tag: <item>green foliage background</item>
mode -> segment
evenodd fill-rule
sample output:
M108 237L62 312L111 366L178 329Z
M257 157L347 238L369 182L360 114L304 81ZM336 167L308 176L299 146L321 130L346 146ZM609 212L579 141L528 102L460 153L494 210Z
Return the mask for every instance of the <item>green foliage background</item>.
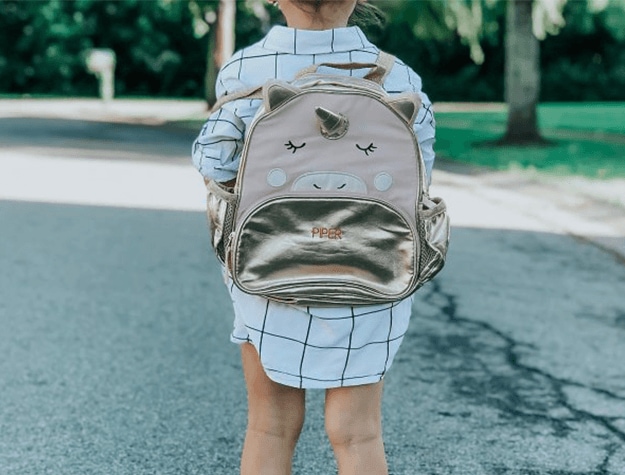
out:
M117 54L116 96L203 97L203 85L208 43L206 36L198 38L194 32L192 14L187 0L0 0L0 94L49 94L69 96L97 96L97 80L84 69L84 54L92 47L112 48ZM503 101L503 73L504 1L484 15L485 34L482 43L487 59L480 65L474 64L469 57L468 47L438 19L437 12L427 11L428 2L395 2L385 28L371 27L366 32L380 47L400 57L414 68L423 78L424 88L434 101ZM541 101L602 101L625 100L625 18L621 9L607 9L599 13L588 12L586 1L570 0L565 11L566 25L559 35L547 37L541 44L542 78ZM260 38L266 28L243 1L237 3L237 49ZM207 12L217 3L213 0L195 0Z

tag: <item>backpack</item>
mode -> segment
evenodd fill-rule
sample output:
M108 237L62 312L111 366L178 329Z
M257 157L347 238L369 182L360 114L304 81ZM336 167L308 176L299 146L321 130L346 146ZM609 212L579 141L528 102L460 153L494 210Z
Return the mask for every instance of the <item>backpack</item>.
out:
M322 306L366 305L393 302L409 296L441 270L445 262L450 230L446 206L442 198L429 198L423 160L412 126L422 102L416 93L388 96L381 85L395 59L382 52L375 64L323 64L304 69L292 82L272 80L256 90L225 97L217 106L242 97L262 97L263 102L247 131L235 187L228 188L214 181L208 181L207 211L213 246L221 262L225 264L236 286L247 293L290 304ZM316 72L319 66L343 69L372 68L364 78Z

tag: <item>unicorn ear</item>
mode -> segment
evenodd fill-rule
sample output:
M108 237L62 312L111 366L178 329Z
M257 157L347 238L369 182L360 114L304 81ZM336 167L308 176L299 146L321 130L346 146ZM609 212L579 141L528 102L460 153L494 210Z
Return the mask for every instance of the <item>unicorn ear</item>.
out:
M265 110L273 110L297 94L299 91L298 89L281 82L276 82L267 86L264 91Z
M387 103L400 114L409 125L412 125L416 117L418 111L421 106L421 99L419 95L410 93L394 97Z

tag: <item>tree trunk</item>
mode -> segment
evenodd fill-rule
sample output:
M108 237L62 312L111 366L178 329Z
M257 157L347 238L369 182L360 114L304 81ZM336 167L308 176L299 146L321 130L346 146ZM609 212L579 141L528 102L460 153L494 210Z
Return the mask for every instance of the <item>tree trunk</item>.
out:
M205 97L209 110L216 101L215 86L218 72L223 63L234 53L235 33L236 5L236 0L220 0L217 10L216 19L215 23L211 26L208 37L207 64L205 76Z
M215 56L216 67L220 68L224 62L228 60L234 51L235 35L236 0L220 0L217 15L216 35Z
M533 33L532 26L532 0L509 0L507 8L507 26L505 48L505 94L508 107L508 119L506 133L502 140L503 143L513 144L545 143L539 133L537 121L537 107L539 95L540 83L539 42Z
M211 109L216 100L215 86L218 69L216 66L214 59L214 55L216 40L215 26L212 24L208 34L208 41L206 57L206 68L204 78L204 92L207 108L209 111Z

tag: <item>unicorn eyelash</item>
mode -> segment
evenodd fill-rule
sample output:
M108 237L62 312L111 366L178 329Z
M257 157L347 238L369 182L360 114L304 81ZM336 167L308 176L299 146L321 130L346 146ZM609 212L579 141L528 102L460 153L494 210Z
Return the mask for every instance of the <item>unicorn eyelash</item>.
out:
M306 144L305 142L300 145L299 146L292 143L292 141L288 141L288 143L284 144L286 146L287 150L291 150L293 154L294 153L299 149L304 147Z
M366 147L361 147L360 145L356 144L356 147L360 150L364 152L368 157L369 155L369 154L374 152L377 147L372 143L371 143Z

